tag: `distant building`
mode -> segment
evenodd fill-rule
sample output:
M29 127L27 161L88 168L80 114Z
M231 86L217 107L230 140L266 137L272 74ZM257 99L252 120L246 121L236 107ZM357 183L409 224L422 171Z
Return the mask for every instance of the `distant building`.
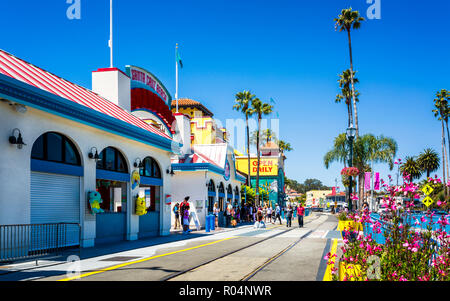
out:
M311 207L319 207L323 206L326 199L326 196L332 193L332 190L311 190L306 193L306 206Z
M299 198L303 196L303 194L296 191L292 189L288 186L285 190L287 201L293 201L297 198Z

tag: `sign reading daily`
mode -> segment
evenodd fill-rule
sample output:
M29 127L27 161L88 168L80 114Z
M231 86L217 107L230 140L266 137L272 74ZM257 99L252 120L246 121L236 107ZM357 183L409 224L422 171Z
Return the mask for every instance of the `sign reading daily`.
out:
M260 158L260 164L259 168L260 176L278 176L278 158ZM248 167L247 158L236 158L237 165L237 169L247 174ZM250 161L250 176L256 176L258 168L257 161L256 157L255 159L251 158Z
M165 88L157 78L149 72L141 68L132 66L127 66L126 68L127 72L131 79L132 83L136 83L139 85L134 85L138 87L143 85L144 87L149 88L154 92L156 92L165 102L165 103L169 105L169 101L172 101L170 96Z

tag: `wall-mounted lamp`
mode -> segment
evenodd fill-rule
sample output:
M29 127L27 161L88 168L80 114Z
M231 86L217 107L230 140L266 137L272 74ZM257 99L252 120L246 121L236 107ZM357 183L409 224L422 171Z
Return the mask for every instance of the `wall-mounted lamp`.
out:
M97 162L99 160L99 156L98 151L96 148L97 147L92 147L90 153L89 152L88 156L90 159L94 159ZM93 151L95 148L95 154Z
M172 176L175 174L173 169L171 167L169 171L169 169L166 169L166 173L171 175Z
M9 142L14 145L18 145L17 146L18 149L22 149L23 145L26 145L23 140L20 130L17 128L16 128L12 131L12 135L9 138ZM17 129L18 133L18 137L16 138L15 134L14 134Z
M134 167L136 168L140 167L138 168L143 168L143 164L140 158L137 158L134 163Z

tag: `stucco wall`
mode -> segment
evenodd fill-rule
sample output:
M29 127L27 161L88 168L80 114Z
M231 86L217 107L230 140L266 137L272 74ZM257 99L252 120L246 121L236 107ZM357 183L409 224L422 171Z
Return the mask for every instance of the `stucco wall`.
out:
M94 160L87 158L92 147L96 147L99 153L106 147L111 146L116 148L122 152L127 161L130 173L135 169L133 165L136 158L143 159L148 156L153 157L160 165L164 186L161 193L161 205L160 234L165 235L169 234L170 228L170 208L165 203L165 194L171 194L171 178L165 171L170 165L170 153L152 146L61 117L28 107L27 113L19 113L14 110L5 102L0 102L0 147L2 155L0 159L0 224L30 224L30 176L31 152L34 141L41 135L50 131L61 133L73 141L80 154L84 172L81 182L80 205L80 218L81 216L83 246L92 246L95 238L95 216L91 214L87 206L86 193L96 189L96 164ZM134 197L138 193L130 191L132 186L128 183L127 218L127 239L137 239L137 234L139 230L139 217L134 214ZM14 128L19 128L26 144L20 151L16 146L10 144L8 139Z

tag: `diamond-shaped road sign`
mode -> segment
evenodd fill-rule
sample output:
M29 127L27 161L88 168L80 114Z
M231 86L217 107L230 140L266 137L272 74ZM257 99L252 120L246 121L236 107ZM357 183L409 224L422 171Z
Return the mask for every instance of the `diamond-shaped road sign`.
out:
M428 184L426 185L422 188L422 190L427 196L433 192L431 191L435 190Z
M434 201L428 196L422 200L422 203L426 205L428 208Z

